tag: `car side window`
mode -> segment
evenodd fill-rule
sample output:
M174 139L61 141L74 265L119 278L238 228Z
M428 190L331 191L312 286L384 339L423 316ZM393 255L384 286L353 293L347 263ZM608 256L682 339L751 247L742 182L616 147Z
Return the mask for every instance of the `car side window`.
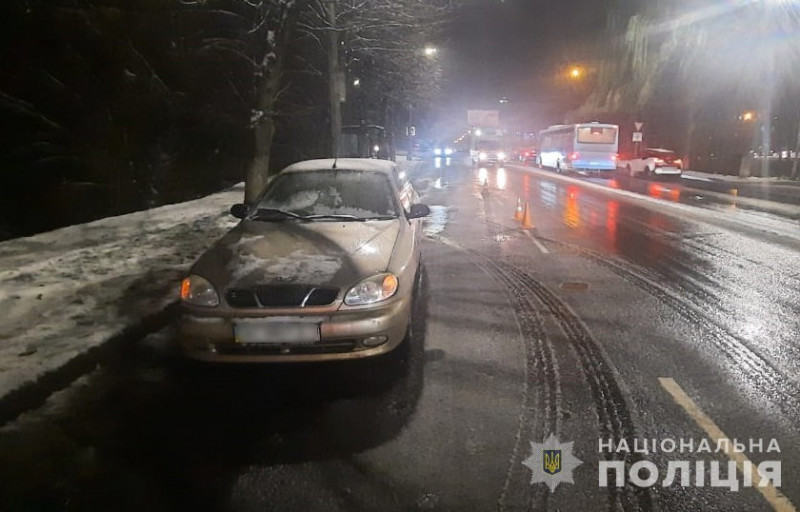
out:
M407 177L399 172L396 167L392 167L392 176L399 194L401 203L403 207L407 212L410 208L410 205L414 203L413 189Z

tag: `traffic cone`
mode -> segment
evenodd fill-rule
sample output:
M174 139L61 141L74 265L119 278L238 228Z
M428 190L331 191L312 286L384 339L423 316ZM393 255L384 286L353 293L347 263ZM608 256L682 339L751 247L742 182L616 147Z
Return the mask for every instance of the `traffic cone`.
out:
M522 221L523 217L523 208L521 200L522 199L518 197L516 204L516 206L514 216L514 220L518 221Z
M521 227L523 229L535 229L531 219L531 214L530 210L529 201L526 201L524 209Z

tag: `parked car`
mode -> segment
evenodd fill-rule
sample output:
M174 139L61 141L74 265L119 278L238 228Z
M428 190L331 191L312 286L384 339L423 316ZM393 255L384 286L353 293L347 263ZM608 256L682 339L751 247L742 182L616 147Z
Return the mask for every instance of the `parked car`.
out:
M524 148L518 148L515 152L516 159L521 163L528 165L535 165L537 156L538 153L536 149L531 147L526 147Z
M181 347L190 358L212 362L292 362L362 358L390 352L405 341L410 325L414 291L420 269L421 218L430 214L403 173L398 172L393 162L370 159L327 159L302 162L289 166L273 179L253 205L235 204L230 212L242 221L196 261L181 285L181 311L178 324Z
M644 150L640 156L627 159L620 159L617 164L629 177L641 176L645 177L662 176L680 177L682 173L683 163L680 157L672 150L656 148L648 148Z

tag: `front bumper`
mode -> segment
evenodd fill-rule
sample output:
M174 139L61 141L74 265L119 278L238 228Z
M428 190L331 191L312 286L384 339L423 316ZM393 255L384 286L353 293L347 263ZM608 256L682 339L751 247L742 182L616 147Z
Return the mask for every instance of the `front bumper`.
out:
M239 317L234 315L228 316L199 315L195 312L184 311L178 322L179 341L184 354L193 359L210 362L228 362L232 363L303 362L356 359L388 353L402 343L407 333L410 320L411 297L400 297L388 304L370 308L339 310L321 315L310 314L305 312L296 315L307 320L311 318L319 322L321 340L317 343L304 345L238 343L233 336L233 320ZM364 345L364 338L384 335L388 340L381 345L372 347Z

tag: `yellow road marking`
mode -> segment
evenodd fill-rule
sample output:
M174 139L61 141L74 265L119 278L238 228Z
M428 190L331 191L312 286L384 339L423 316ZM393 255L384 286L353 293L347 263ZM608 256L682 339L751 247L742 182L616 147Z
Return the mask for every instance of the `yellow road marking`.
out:
M672 397L709 436L719 447L719 442L724 440L725 454L735 462L740 473L744 474L744 466L746 462L752 463L744 454L733 450L731 441L712 419L706 415L672 378L659 378L660 384ZM758 486L761 477L757 471L751 471L751 485L760 492L776 512L796 512L796 508L786 496L770 483L764 487Z

